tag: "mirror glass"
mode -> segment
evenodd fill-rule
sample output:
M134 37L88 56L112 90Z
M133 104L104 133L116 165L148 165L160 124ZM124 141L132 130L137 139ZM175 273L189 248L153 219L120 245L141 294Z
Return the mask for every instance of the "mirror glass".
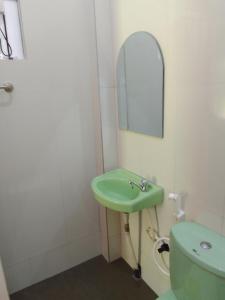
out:
M121 48L118 59L117 72L117 85L118 97L119 119L120 129L132 131L148 135L159 137L163 137L164 93L164 65L162 53L159 45L157 41L150 33L144 32L136 32L127 39Z

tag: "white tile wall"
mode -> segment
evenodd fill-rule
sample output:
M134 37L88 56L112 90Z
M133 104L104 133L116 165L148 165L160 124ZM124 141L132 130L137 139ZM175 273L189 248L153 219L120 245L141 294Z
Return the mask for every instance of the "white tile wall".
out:
M16 88L6 106L0 101L0 247L0 252L11 292L16 291L71 267L100 253L98 207L92 196L90 188L90 181L97 174L96 163L97 152L95 139L96 135L95 124L95 104L98 94L94 7L91 0L68 1L64 4L57 0L52 3L41 0L34 3L28 2L21 2L27 57L24 61L1 64L0 82L11 81ZM0 99L5 99L1 92Z

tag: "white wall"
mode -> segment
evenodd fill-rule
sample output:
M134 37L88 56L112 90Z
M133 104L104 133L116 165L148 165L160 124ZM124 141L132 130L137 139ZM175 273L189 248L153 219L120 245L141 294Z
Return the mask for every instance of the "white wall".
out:
M129 35L136 31L142 30L151 32L158 40L161 46L165 61L165 135L164 140L124 131L119 132L120 165L148 178L156 177L158 184L165 188L165 201L158 209L159 213L160 229L162 235L168 235L171 225L175 222L172 205L167 198L169 192L181 192L185 193L187 219L199 222L225 235L225 190L224 186L225 178L225 116L224 112L225 106L225 44L224 35L225 21L224 16L225 2L221 0L212 1L208 0L166 0L113 0L111 2L113 17L115 56L115 66L118 53L122 44ZM145 230L151 224L155 225L153 210L145 210L143 215L142 250L143 279L159 294L169 289L169 279L165 278L154 265L151 254L152 248L152 243L149 239ZM122 238L122 256L132 265L133 263L128 243L123 233ZM131 219L131 228L133 235L133 240L137 242L137 217L134 213Z
M111 21L112 17L111 13L110 0L95 0L96 27L97 37L98 60L99 82L100 93L101 109L102 131L103 144L104 162L104 171L110 170L116 167L118 163L117 132L117 120L116 116L115 93L115 87L113 65L113 56L112 33L112 23Z
M2 268L2 264L0 259L0 299L3 300L9 300L9 299L6 283L3 269Z
M97 68L94 13L94 5L92 0L67 0L63 2L59 0L51 1L40 0L36 1L21 0L21 7L27 59L23 61L9 62L1 62L0 82L11 81L16 88L11 96L0 93L0 252L11 292L16 291L71 267L100 253L98 208L90 189L90 181L96 174L96 159L98 151L96 151L95 102L98 96Z

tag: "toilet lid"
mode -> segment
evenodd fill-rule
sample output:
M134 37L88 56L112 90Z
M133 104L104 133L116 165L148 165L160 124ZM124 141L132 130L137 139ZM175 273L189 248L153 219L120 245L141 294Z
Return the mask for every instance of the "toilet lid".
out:
M206 269L218 275L218 276L225 277L225 237L203 226L196 223L186 222L185 222L174 225L171 231L171 235L181 249L181 251L197 264Z

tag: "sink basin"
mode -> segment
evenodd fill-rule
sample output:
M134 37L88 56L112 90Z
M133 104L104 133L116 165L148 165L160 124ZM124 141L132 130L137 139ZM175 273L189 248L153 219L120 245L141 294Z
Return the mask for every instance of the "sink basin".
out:
M94 193L96 200L104 206L113 210L129 213L135 212L147 208L160 204L163 200L163 189L155 184L150 184L146 192L142 192L139 188L134 185L133 189L129 183L130 180L138 184L140 183L141 177L127 170L123 169L118 169L106 173L93 179L92 184L92 189Z

